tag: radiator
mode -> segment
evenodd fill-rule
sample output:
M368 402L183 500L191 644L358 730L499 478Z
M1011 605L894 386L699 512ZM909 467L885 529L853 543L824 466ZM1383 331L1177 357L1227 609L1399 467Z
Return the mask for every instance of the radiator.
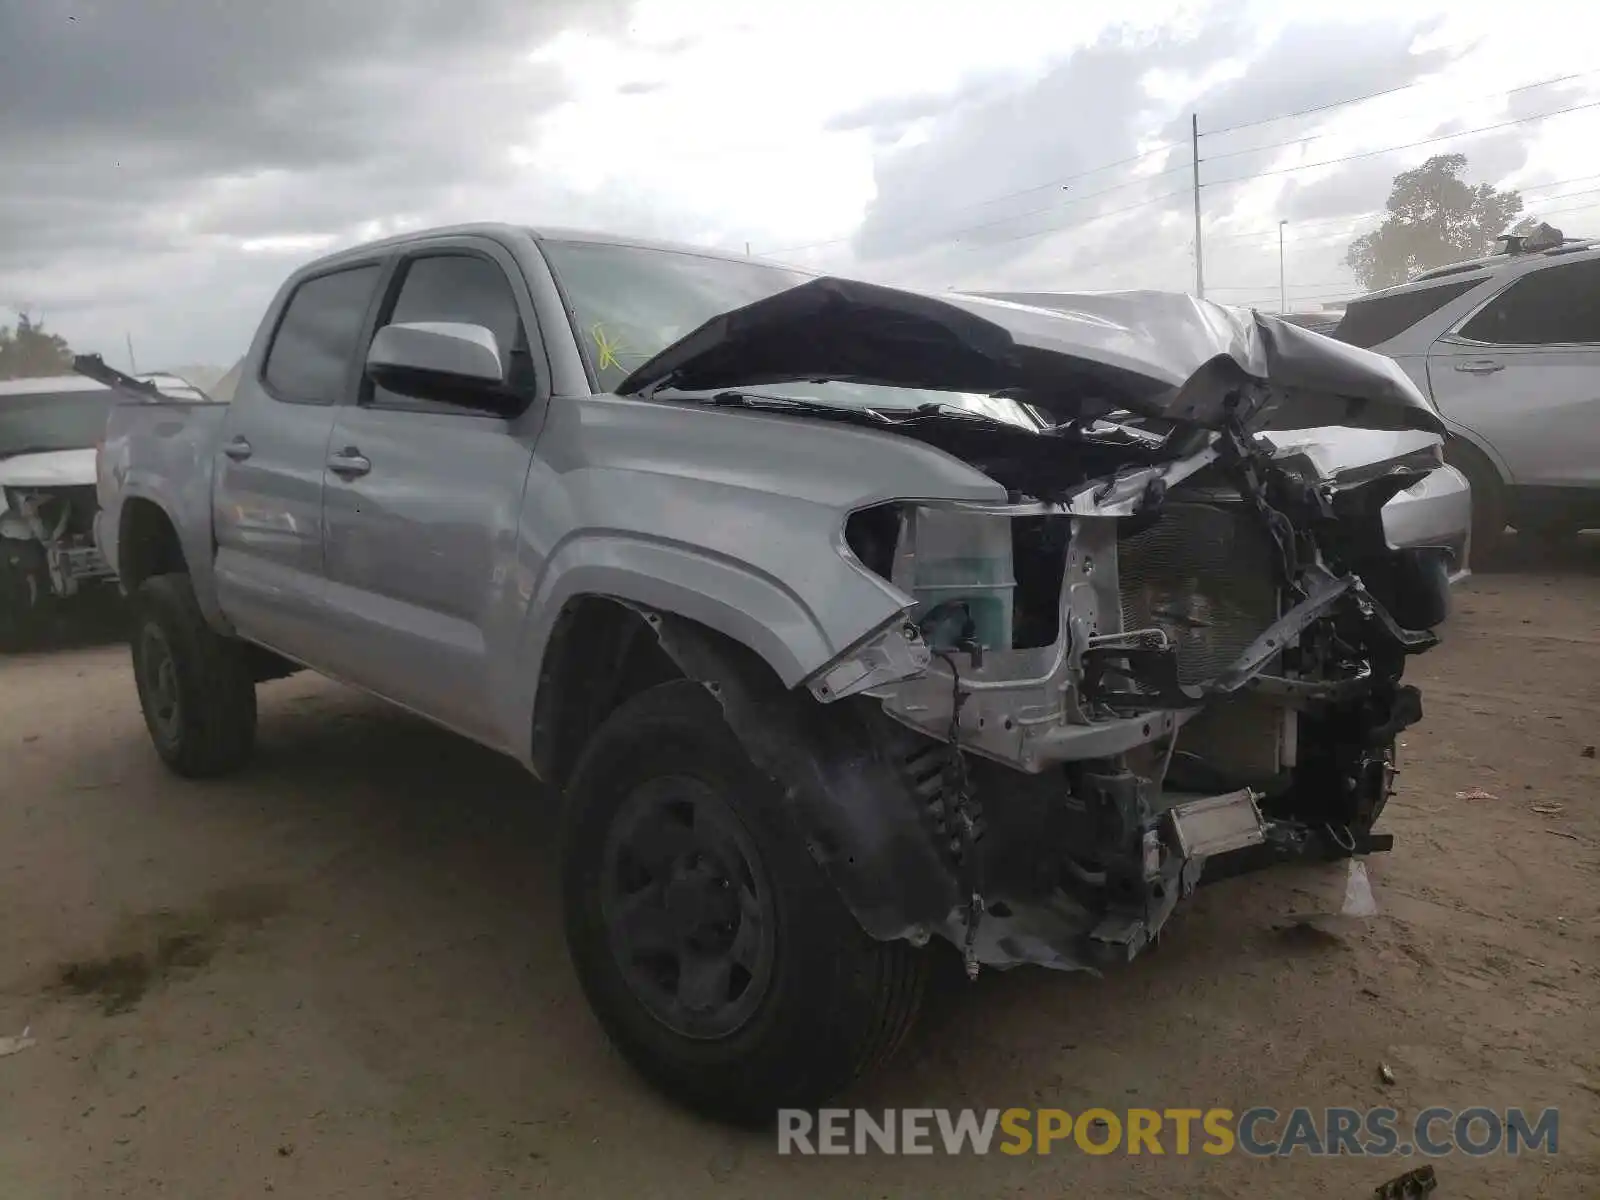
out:
M1161 628L1176 648L1179 679L1187 685L1207 681L1230 667L1279 614L1274 551L1267 534L1240 504L1170 503L1153 526L1119 541L1118 562L1124 630Z
M1205 682L1233 665L1246 648L1275 621L1280 611L1273 547L1267 534L1241 504L1169 503L1155 526L1119 541L1118 561L1124 629L1161 628L1176 648L1179 680L1190 685ZM1293 739L1292 721L1247 693L1207 704L1182 730L1169 777L1212 786L1219 777L1234 786L1265 786L1285 764L1285 738Z

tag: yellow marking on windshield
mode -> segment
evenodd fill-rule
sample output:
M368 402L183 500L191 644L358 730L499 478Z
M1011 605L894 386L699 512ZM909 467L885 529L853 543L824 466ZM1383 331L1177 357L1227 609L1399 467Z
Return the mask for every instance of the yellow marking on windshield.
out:
M590 330L598 352L598 361L597 370L603 371L609 368L623 369L619 356L625 352L622 341L609 333L602 324L597 322Z

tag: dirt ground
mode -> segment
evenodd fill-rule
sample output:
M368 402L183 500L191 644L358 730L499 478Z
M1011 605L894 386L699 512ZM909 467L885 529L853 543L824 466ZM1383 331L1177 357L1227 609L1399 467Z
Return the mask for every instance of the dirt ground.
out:
M121 647L63 648L0 663L0 1037L31 1027L34 1046L0 1058L0 1194L8 1200L101 1196L247 1197L733 1196L1363 1196L1415 1160L1090 1157L1070 1148L1045 1157L778 1158L772 1137L732 1133L681 1114L641 1086L603 1039L580 996L559 935L549 808L515 766L381 704L310 677L263 687L260 760L237 780L187 785L163 772L147 742ZM1405 737L1399 793L1386 818L1397 848L1371 861L1380 916L1305 929L1288 919L1325 905L1324 875L1291 870L1207 888L1174 921L1157 952L1103 979L1026 971L942 983L904 1056L854 1099L865 1106L1231 1107L1488 1105L1560 1108L1559 1155L1439 1160L1440 1197L1600 1197L1599 762L1582 751L1600 740L1600 538L1561 558L1476 577L1462 591L1443 646L1415 663L1428 716Z

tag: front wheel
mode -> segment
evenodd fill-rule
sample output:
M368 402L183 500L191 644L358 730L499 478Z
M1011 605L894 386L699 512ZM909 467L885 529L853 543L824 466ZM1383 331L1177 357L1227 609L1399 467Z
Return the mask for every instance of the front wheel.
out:
M876 943L863 932L783 812L783 790L753 764L724 721L719 706L701 684L680 680L656 686L625 702L606 720L585 749L569 786L563 853L565 927L570 953L587 998L611 1039L641 1074L670 1096L701 1112L739 1123L763 1123L779 1107L816 1107L888 1058L910 1029L926 979L926 956L904 943Z
M186 574L166 574L146 579L134 593L131 642L134 674L145 722L158 754L173 772L189 778L214 777L242 768L253 750L257 713L255 687L243 644L218 634L207 624Z

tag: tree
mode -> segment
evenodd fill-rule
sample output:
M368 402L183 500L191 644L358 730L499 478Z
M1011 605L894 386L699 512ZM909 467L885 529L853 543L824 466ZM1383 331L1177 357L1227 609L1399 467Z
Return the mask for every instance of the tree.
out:
M21 312L15 328L0 325L0 380L69 374L72 370L73 354L64 338L44 330L43 323Z
M1402 283L1417 271L1442 266L1492 252L1495 238L1502 234L1524 205L1517 191L1500 191L1488 184L1470 185L1459 178L1468 165L1465 155L1457 153L1432 157L1420 166L1396 175L1386 207L1388 213L1379 228L1355 240L1348 249L1345 261L1367 289L1374 290Z

